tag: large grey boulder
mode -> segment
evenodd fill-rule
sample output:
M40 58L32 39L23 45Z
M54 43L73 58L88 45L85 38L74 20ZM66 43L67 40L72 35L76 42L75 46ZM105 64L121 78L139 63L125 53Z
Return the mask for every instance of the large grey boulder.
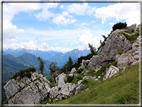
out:
M126 39L127 38L123 35L119 33L123 31L122 30L118 30L120 29L116 30L110 34L110 35L105 42L105 45L98 51L98 55L92 57L89 64L89 70L93 70L98 71L101 67L113 62L114 61L115 61L117 53L117 50L121 50L124 53L131 49L132 45L130 41Z
M70 73L70 74L74 74L76 71L75 67L74 69L73 67Z
M40 73L38 76L38 72L33 72L35 73L31 73L31 78L25 77L24 76L21 80L15 79L17 80L13 79L10 79L4 87L5 91L8 101L9 104L39 104L41 101L42 100L46 97L47 97L48 93L50 92L50 88L49 84L50 82L44 77Z
M70 76L72 76L70 77L74 76L74 73L76 73L76 69L74 68L73 67L69 75Z
M141 36L138 36L138 37L134 42L132 45L132 50L133 52L138 51L139 51L140 48L141 50L141 46L139 46L141 41L140 42Z
M103 79L103 80L107 80L106 79L111 77L115 74L119 72L119 69L116 67L112 65L111 65L108 70L107 70L105 75Z
M50 91L49 97L52 98L56 98L58 96L59 92L59 87L57 86L53 87L52 87Z
M62 73L60 75L59 74L57 78L56 76L56 82L59 88L60 86L60 88L64 87L65 83L64 81L66 78L66 74Z
M118 57L117 62L117 67L121 69L124 69L134 62L134 56L133 58L132 54L128 53L129 54L123 54Z
M64 85L60 86L61 87L57 86L53 87L50 91L49 96L51 98L60 98L61 99L67 96L71 96L74 95L75 92L74 91L76 87L76 85L72 83L64 83Z
M101 60L99 55L97 55L93 56L90 60L89 67L88 68L89 70L93 70L97 71L102 67L101 62Z
M82 60L81 67L80 65L79 69L84 68L86 67L84 66L87 66L89 64L90 60Z
M75 84L71 83L66 83L64 86L64 88L62 88L60 93L67 96L72 96L74 93L73 92L76 86Z
M66 74L62 73L63 74L58 75L58 77L56 77L56 80L57 86L53 87L50 91L49 97L54 98L60 98L61 99L67 96L69 96L74 95L74 91L76 87L76 85L72 83L65 83L64 81L66 78ZM72 71L71 75L72 74L76 71L73 67Z
M85 88L85 85L84 84L80 84L80 85L76 87L75 94L76 94L81 91Z

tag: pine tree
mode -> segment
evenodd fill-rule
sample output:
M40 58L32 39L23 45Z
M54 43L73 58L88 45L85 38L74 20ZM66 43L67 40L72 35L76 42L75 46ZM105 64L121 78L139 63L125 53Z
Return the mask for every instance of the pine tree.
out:
M45 61L44 63L43 61L39 56L37 59L39 62L39 70L40 70L42 75L43 75L44 65Z
M52 62L49 64L50 73L52 76L54 80L55 77L55 73L57 69L58 71L59 67L58 67L56 62Z
M90 43L88 45L90 49L91 54L96 55L97 54L96 49L97 48L93 47Z
M71 56L69 56L68 62L70 67L71 65L72 67L73 63Z

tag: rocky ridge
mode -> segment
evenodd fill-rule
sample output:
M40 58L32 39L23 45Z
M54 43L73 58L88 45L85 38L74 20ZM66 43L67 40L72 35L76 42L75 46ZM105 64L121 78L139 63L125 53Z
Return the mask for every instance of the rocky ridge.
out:
M98 54L93 56L90 60L82 60L81 66L78 68L72 68L72 69L69 74L62 73L58 75L55 79L55 82L56 86L52 87L50 87L50 81L49 81L44 77L40 74L36 73L38 72L31 73L31 78L25 77L20 80L16 79L12 79L8 81L6 85L4 87L8 101L9 104L39 104L44 98L49 97L49 103L52 103L59 99L61 100L64 99L68 98L68 97L76 94L81 91L85 88L85 85L81 82L86 79L91 79L95 81L99 80L100 79L105 80L113 76L121 70L119 69L125 69L127 66L132 65L139 62L140 60L139 58L140 54L139 54L141 47L140 40L140 36L138 36L136 40L131 41L127 39L127 37L123 34L124 32L129 36L133 36L137 33L140 26L136 27L136 25L131 25L133 26L130 26L126 29L118 29L112 32L107 38L103 46L98 50ZM69 76L75 79L75 82L71 82L67 81ZM104 72L99 75L95 75L97 73L101 71L103 67L106 67ZM125 32L127 30L133 30L134 32L130 34ZM112 64L113 62L117 62L117 66L116 66ZM81 74L77 71L82 70ZM93 75L89 75L87 74L92 73ZM55 99L52 102L51 99ZM79 79L79 76L83 76L81 77Z

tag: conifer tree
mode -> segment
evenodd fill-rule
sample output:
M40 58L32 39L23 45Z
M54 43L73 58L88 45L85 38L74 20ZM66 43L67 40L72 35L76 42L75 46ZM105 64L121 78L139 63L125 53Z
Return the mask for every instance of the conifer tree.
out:
M40 70L42 75L43 75L44 65L45 61L44 63L43 61L39 56L37 59L39 62L39 70Z
M71 56L69 56L68 62L70 67L71 65L72 67L73 63Z

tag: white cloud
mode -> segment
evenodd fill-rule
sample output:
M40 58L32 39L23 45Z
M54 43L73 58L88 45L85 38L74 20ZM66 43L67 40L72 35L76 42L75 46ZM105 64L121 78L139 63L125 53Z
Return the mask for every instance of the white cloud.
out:
M30 39L28 38L32 36L30 35L38 36L39 35L43 35L41 36L40 36L39 40L41 41L56 40L62 40L71 42L77 39L77 35L81 34L82 31L79 29L74 29L76 30L69 29L55 30L42 30L32 29L28 29L26 30L25 31L25 32L29 32L24 36L26 36L25 39L23 37L23 40L27 40Z
M106 21L102 20L102 24L106 23L104 22Z
M63 9L65 7L62 5L59 7Z
M76 3L72 4L67 6L66 7L65 9L69 12L73 14L80 15L86 15L86 12L88 15L92 15L94 12L96 8L94 7L92 7L88 6L88 3L83 3L82 5L80 4L74 4Z
M49 11L44 10L40 13L36 14L34 14L36 18L37 18L41 21L45 21L50 18L55 17L55 14Z
M22 48L29 49L33 49L33 50L37 49L37 41L31 41L27 42L22 42L18 43L6 44L3 45L3 48L6 49L10 48L15 50L16 49Z
M63 53L66 52L73 50L70 48L56 47L52 48L54 47L49 47L49 45L48 44L44 42L38 45L37 42L38 41L34 41L30 40L32 41L26 42L15 43L9 44L4 44L3 47L5 51L6 49L10 48L14 50L24 48L25 49L34 50L38 50L36 49L44 51L50 51L48 50L63 52Z
M56 16L57 15L49 10L51 8L57 8L58 4L59 3L45 3L41 5L42 9L43 10L39 13L38 14L34 14L35 17L42 21L45 21L49 19L50 18L52 18Z
M108 24L112 25L111 26L113 26L115 23L112 22Z
M42 12L38 13L39 14L34 14L36 18L37 18L42 21L45 21L51 18L53 23L58 25L62 25L71 24L77 21L75 20L77 19L75 19L70 15L69 14L67 11L63 11L62 14L53 13L53 11L48 10L51 8L57 8L58 4L59 3L46 3L48 4L44 4L42 8ZM61 5L60 8L63 8L63 5Z
M23 48L32 50L36 50L37 49L45 51L49 49L49 48L48 44L44 42L38 45L37 42L38 41L34 41L30 40L32 41L26 42L15 43L9 44L5 44L4 43L3 48L6 49L10 48L15 50L16 49Z
M91 23L94 23L95 21L93 19Z
M45 43L41 43L38 47L39 50L44 50L42 51L48 50L49 46L48 44L44 42Z
M129 25L133 24L137 23L135 24L140 24L140 4L138 3L117 3L119 4L110 5L106 7L97 8L95 11L96 12L95 15L97 18L102 18L102 24L109 18L116 18L117 21L119 21L123 19L125 19L127 24Z
M84 22L80 24L83 26L85 26L89 24L85 22Z
M3 17L5 17L2 19L6 20L11 21L14 16L15 15L19 13L21 11L27 12L31 12L35 10L37 10L41 8L40 6L42 6L38 3L9 3L7 4L3 4L3 15L4 13Z
M55 51L61 52L64 53L72 50L72 48L67 48L61 47L57 47L53 48L55 47L50 47L50 50Z
M100 36L96 36L89 32L90 31L84 30L81 35L78 35L78 42L80 45L84 45L88 47L88 43L89 43L96 47L96 49L99 45L99 41L103 38ZM81 48L82 48L82 47L81 46ZM83 48L84 48L84 47L83 46Z
M54 21L52 22L58 25L64 25L71 24L77 21L76 19L72 18L72 16L71 15L67 16L67 13L62 13L62 14L55 17L54 17L52 21Z
M40 4L34 3L30 4L32 3L11 3L5 4L4 2L3 7L3 36L4 42L15 42L17 38L16 36L19 34L24 32L24 30L22 29L18 29L17 26L12 24L11 22L14 17L14 15L15 15L22 11L25 12L32 12L32 11L40 9Z

